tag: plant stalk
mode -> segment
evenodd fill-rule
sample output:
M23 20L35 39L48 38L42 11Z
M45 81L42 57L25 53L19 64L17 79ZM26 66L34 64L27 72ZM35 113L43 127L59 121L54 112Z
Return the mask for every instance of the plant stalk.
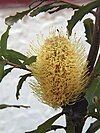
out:
M66 105L65 107L61 107L63 108L63 113L65 114L66 120L66 127L65 130L66 128L66 133L82 133L82 131L85 121L87 113L87 109L88 103L86 99L84 98L80 101L79 101L72 105Z

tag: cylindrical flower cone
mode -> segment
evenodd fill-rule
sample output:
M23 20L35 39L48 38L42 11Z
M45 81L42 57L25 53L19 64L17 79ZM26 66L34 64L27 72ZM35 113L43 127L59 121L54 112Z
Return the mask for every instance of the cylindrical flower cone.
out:
M79 44L78 45L79 42L75 43L70 41L66 35L59 35L53 34L44 40L39 49L38 49L36 62L31 64L30 67L34 77L36 78L37 82L31 82L31 87L33 91L43 103L45 103L54 108L62 107L63 106L68 104L69 105L74 103L81 98L82 94L84 94L86 90L86 86L89 78L87 74L87 71L88 69L83 47Z

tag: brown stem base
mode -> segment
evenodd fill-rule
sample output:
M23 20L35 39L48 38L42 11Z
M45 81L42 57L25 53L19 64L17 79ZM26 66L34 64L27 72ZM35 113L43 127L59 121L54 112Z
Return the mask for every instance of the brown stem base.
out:
M68 123L72 121L73 125L73 127L72 127L74 131L72 132L75 133L82 133L82 131L85 121L85 117L87 114L87 109L88 103L86 99L85 98L83 99L82 100L77 102L73 105L68 105L64 107L62 107L63 109L63 111L66 116L66 127L67 133L69 133L67 129L69 128L68 125L70 126L70 123Z

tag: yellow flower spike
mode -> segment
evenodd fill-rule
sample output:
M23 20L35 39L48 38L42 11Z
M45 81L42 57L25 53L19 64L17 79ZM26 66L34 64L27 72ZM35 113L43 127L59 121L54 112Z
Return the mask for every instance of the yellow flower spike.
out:
M45 39L43 44L41 45L39 50L37 54L37 58L36 62L31 64L30 67L30 68L32 71L34 77L36 78L37 82L36 84L33 80L33 82L31 82L31 87L33 91L38 97L38 98L42 100L42 102L48 104L48 105L53 107L56 108L63 106L67 104L72 104L76 102L76 101L80 99L82 93L84 93L86 89L85 88L87 84L87 82L89 78L86 73L87 73L88 68L87 67L87 63L84 55L84 51L82 47L79 44L71 42L68 38L67 36L62 35L58 35L52 34L52 35Z

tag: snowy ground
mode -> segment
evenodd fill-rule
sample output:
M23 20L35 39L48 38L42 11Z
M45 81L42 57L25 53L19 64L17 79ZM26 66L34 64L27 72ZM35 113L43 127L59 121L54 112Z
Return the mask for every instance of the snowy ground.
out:
M37 100L31 92L28 82L31 80L29 79L25 82L21 91L21 95L18 101L15 97L17 83L19 79L19 75L21 74L22 75L26 73L25 71L14 69L8 76L4 78L4 79L0 85L0 104L19 104L28 105L32 107L28 109L21 108L19 109L13 108L9 108L2 110L0 110L0 133L23 133L30 130L35 129L39 124L43 122L50 117L57 113L61 111L60 109L56 110L55 110L48 106L43 104ZM29 48L29 44L31 44L34 40L36 43L36 38L37 34L42 34L44 37L48 35L50 29L55 29L55 27L64 31L65 33L66 29L67 20L70 19L71 15L73 14L73 10L71 9L65 9L67 10L58 11L60 12L51 15L47 13L42 13L33 18L26 16L21 22L21 20L11 28L8 44L8 48L11 48L24 53L25 55ZM76 32L76 36L81 39L81 40L85 45L87 53L88 55L89 45L84 41L86 40L84 30L83 23L79 22L73 31L73 36ZM18 9L13 10L11 9L3 9L5 10L0 10L0 35L6 30L6 26L4 23L4 18L7 16L14 14ZM92 123L93 119L89 118L84 129L83 133L85 133L86 128L87 126L88 128L90 120ZM57 121L57 124L61 124L64 125L63 117ZM57 130L59 131L55 131L55 133L64 133L64 131L62 130ZM93 17L92 15L88 15L86 17ZM49 133L54 133L53 131Z

